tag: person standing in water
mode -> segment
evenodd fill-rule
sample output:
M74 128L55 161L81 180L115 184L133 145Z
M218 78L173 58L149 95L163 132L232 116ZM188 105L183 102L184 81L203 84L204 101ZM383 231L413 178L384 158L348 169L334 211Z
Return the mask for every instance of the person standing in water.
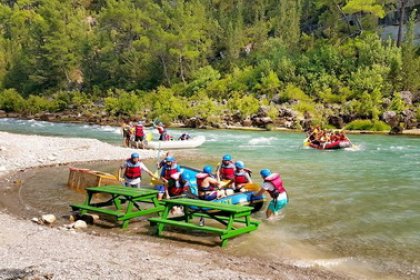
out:
M267 209L266 213L267 219L271 219L283 208L288 204L288 196L286 190L283 185L283 182L281 178L279 173L273 173L268 169L262 169L260 172L261 177L263 178L264 182L261 189L254 196L261 196L266 190L272 198L272 199Z

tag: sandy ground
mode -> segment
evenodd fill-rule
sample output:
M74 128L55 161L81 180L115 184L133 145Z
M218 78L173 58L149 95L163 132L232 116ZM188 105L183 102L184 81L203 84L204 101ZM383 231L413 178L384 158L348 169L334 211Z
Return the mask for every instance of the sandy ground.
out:
M211 248L196 246L188 246L188 243L142 235L129 235L119 234L103 236L92 231L88 233L81 231L67 231L36 224L24 219L10 216L4 208L0 215L0 279L198 279L347 279L347 277L319 268L301 268L280 260L266 260L232 256L226 250L217 247ZM46 137L22 135L0 132L0 175L5 181L19 170L46 165L55 165L72 162L99 160L121 160L127 158L133 150L114 146L91 139ZM142 158L153 157L156 153L152 151L140 151ZM5 191L6 185L0 185L1 194Z

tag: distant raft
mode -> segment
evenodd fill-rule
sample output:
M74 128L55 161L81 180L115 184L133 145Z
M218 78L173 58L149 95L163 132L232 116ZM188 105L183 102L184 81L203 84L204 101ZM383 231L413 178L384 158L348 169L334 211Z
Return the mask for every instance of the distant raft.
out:
M130 146L145 149L165 149L169 150L176 149L187 149L196 148L200 146L205 142L206 138L203 136L199 136L186 140L181 140L159 141L147 141L147 140L140 142L132 142Z
M319 144L313 143L306 139L304 142L304 146L308 146L315 149L324 150L330 150L343 149L352 147L352 143L348 140L343 140L328 142L321 143Z

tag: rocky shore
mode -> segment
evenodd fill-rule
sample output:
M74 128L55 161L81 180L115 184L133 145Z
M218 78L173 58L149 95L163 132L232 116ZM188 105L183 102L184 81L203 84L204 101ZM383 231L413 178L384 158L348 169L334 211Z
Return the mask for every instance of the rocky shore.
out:
M0 233L0 279L198 279L348 279L348 277L320 268L298 266L287 260L256 259L231 255L228 250L215 247L208 248L154 237L147 235L127 235L119 234L102 236L93 232L87 233L80 231L65 231L53 226L38 225L22 218L11 216L4 207L0 212L0 222L2 226ZM46 137L30 135L22 135L0 132L0 147L1 189L3 194L10 187L7 183L16 171L48 165L58 165L71 162L109 160L120 160L126 158L133 150L103 143L97 140L89 139ZM155 153L148 151L140 151L142 158L153 157Z

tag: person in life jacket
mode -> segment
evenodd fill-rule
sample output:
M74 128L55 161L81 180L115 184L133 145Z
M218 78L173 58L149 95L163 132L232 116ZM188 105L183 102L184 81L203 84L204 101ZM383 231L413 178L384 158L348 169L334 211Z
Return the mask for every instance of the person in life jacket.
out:
M160 136L159 139L159 141L166 141L170 140L170 138L168 134L166 129L162 123L161 122L157 125L155 125L155 127L158 131Z
M183 133L178 139L179 140L183 140L181 141L186 140L187 140L191 139L191 136L187 133Z
M143 141L145 136L144 129L143 125L141 121L139 121L135 126L135 140L136 142L141 141L139 142Z
M137 153L132 153L130 158L125 161L124 163L120 168L120 174L124 174L125 186L130 187L134 187L139 188L140 186L142 174L143 170L145 172L152 177L154 177L154 174L148 169L144 163L140 161L139 154Z
M255 194L257 196L261 196L266 190L272 198L272 199L267 209L266 213L267 219L271 218L275 215L283 208L288 204L288 196L286 190L283 185L283 182L281 178L279 173L273 173L268 169L262 169L260 172L261 177L263 178L264 182L260 191Z
M222 161L218 168L217 173L219 180L224 181L228 181L230 182L225 185L228 185L235 180L235 166L232 161L232 158L230 154L226 154L222 157Z
M198 194L199 198L203 200L208 200L208 201L220 198L224 196L224 192L219 190L220 183L212 174L212 167L207 165L208 166L204 166L203 171L197 174L196 177L197 182Z
M163 190L161 185L156 188L160 191L159 192L158 198L159 200L163 198L163 197L165 193L168 199L170 196L169 189L172 189L177 187L178 182L179 178L180 177L175 174L181 172L179 165L175 162L175 158L172 156L168 156L167 158L166 156L160 175L160 180L164 183L163 188Z
M244 163L241 161L236 161L235 164L234 181L233 188L235 192L246 191L243 187L247 184L252 183L252 181L250 175L250 170L246 169Z
M123 121L121 124L121 130L123 138L124 144L125 146L129 147L130 143L131 132L130 131L130 126L127 121Z

